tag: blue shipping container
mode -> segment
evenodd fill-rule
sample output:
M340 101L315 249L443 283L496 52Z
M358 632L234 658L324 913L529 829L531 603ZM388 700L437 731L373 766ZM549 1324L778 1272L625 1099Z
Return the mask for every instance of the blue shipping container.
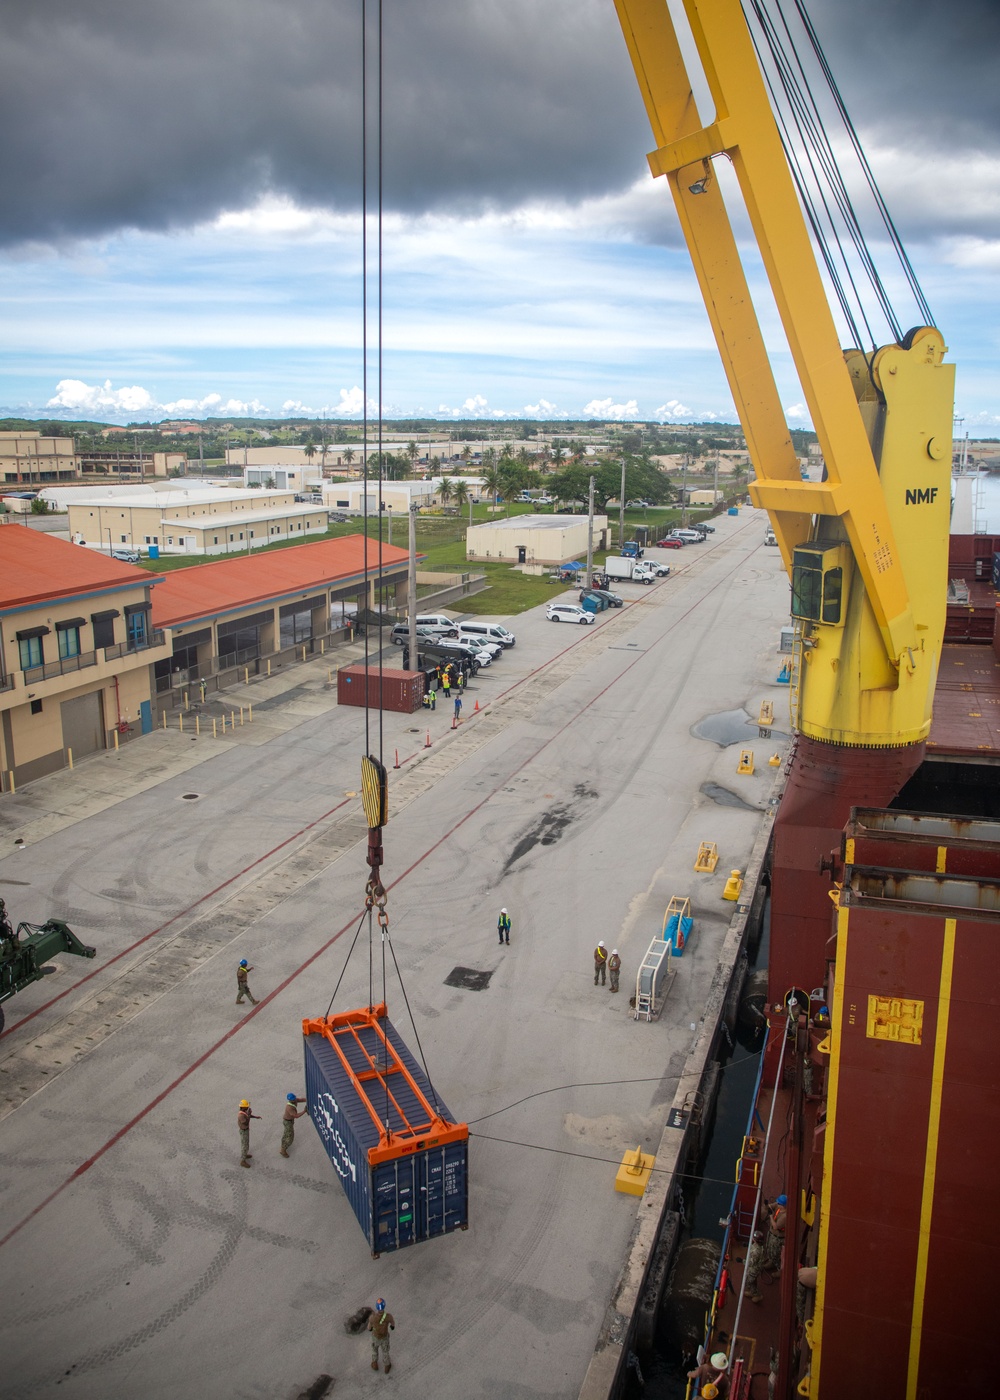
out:
M355 1026L350 1034L336 1036L350 1069L324 1034L309 1033L304 1036L306 1094L309 1113L374 1256L468 1227L468 1140L435 1142L436 1130L410 1080L450 1126L456 1123L387 1017L377 1021L391 1049L389 1074L372 1072L372 1062L384 1067L385 1051L375 1024Z

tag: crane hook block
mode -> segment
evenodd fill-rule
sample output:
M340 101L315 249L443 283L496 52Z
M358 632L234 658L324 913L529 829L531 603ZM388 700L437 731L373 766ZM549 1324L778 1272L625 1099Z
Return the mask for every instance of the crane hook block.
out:
M362 795L364 812L369 829L380 828L387 824L388 817L388 803L387 792L388 784L387 771L383 763L372 755L362 757Z

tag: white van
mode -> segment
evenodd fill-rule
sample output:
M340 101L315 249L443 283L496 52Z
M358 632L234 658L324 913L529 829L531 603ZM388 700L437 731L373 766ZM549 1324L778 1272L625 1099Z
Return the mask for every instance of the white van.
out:
M444 633L458 635L458 625L454 620L442 614L431 614L429 615L417 615L416 620L416 627L432 628Z
M462 621L458 627L460 639L475 638L495 643L504 648L513 647L516 641L514 635L504 627L500 625L473 621Z

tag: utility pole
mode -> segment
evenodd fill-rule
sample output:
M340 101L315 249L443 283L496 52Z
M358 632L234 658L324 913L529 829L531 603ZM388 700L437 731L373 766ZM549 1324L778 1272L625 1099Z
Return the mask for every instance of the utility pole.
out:
M199 473L202 478L204 478L204 466L203 443L203 435L199 432ZM185 475L187 469L185 467Z
M416 587L416 519L418 508L417 501L410 500L408 515L408 548L409 552L407 586L407 612L408 622L409 668L412 672L418 668L416 625L417 598Z
M621 461L621 480L620 495L619 518L619 553L624 543L624 523L625 501L625 459L623 455Z
M717 455L715 459L713 481L713 500L712 505L714 510L717 503L718 489L719 456Z
M682 488L682 498L681 507L682 519L681 521L682 527L686 527L688 519L687 508L687 481L688 453L685 453L683 459Z
M589 479L588 504L588 537L587 558L585 579L587 589L591 589L592 583L593 559L593 531L595 479L593 475Z

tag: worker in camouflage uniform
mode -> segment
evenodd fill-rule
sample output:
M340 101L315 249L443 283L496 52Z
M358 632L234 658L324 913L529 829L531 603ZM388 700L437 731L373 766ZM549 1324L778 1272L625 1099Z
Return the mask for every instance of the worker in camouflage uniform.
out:
M249 1150L250 1121L255 1118L260 1121L259 1115L252 1115L249 1100L243 1099L240 1103L238 1114L238 1125L241 1148L241 1158L240 1165L244 1167L250 1167L252 1155Z
M780 1271L782 1261L787 1215L787 1195L781 1194L776 1197L769 1209L769 1225L764 1250L763 1269L770 1271Z
M745 1295L750 1302L757 1303L762 1302L763 1296L758 1287L758 1278L764 1262L764 1242L765 1238L763 1230L756 1230L748 1250L744 1270Z
M248 978L249 972L255 970L248 964L248 960L244 959L239 963L237 971L237 1004L242 1004L244 996L248 997L251 1003L257 1005L257 999L253 997L248 985Z
M280 1155L287 1158L289 1156L288 1149L292 1144L294 1139L294 1128L295 1120L306 1113L307 1109L297 1110L297 1105L307 1101L290 1092L286 1096L286 1102L283 1114L283 1129L280 1150Z
M390 1346L389 1334L395 1327L393 1315L386 1311L386 1303L382 1297L376 1300L375 1310L368 1318L368 1329L371 1334L372 1357L371 1368L377 1372L379 1364L379 1352L381 1348L385 1374L391 1371Z
M608 961L608 971L610 975L610 989L613 994L619 992L619 982L621 966L621 959L616 948L612 952Z
M608 959L608 955L604 941L599 941L594 951L594 985L598 985L599 978L602 984L606 986L606 971Z

